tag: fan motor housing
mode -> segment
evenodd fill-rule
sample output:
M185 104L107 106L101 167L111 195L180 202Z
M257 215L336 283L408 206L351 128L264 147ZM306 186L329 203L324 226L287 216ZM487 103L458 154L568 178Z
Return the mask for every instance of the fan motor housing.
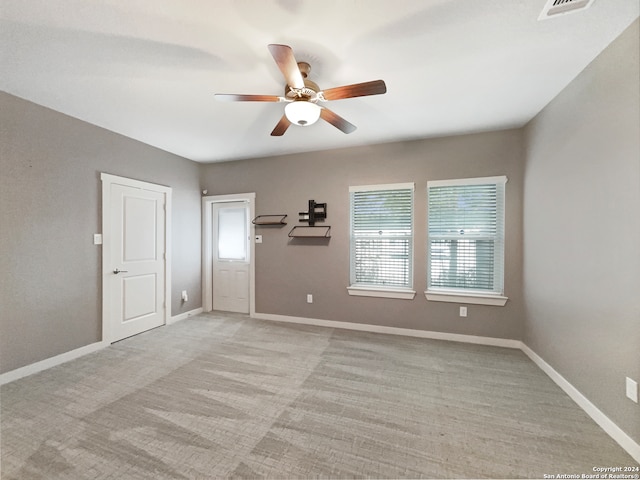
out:
M303 89L296 90L294 91L288 84L285 88L285 97L291 99L303 98L310 99L316 96L317 92L320 91L319 87L313 82L306 79L304 80L305 86Z
M311 70L311 66L306 62L298 62L297 64L303 79L305 87L301 89L294 90L288 85L285 86L285 97L291 99L297 99L301 98L308 99L315 97L320 90L319 86L314 82L308 79L308 75Z

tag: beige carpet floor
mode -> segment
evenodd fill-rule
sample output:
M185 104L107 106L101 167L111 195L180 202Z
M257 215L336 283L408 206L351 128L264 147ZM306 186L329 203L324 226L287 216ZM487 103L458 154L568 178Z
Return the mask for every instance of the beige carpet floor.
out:
M211 314L195 317L118 342L107 349L3 386L0 391L1 476L5 480L102 479L331 478L541 478L546 474L592 474L594 466L638 465L519 350L259 321L236 315Z

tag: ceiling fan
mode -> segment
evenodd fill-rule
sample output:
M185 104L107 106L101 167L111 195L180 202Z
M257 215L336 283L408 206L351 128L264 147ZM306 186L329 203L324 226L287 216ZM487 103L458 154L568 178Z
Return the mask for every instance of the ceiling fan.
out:
M346 134L354 132L357 127L325 107L318 105L318 102L381 94L386 93L386 86L384 80L378 80L321 90L317 84L307 78L312 66L305 62L297 62L291 49L288 45L270 44L268 48L284 77L286 82L284 96L266 95L222 94L215 94L215 98L220 101L286 102L284 114L272 132L270 136L282 136L291 124L295 124L299 126L307 126L311 125L321 118L334 126Z

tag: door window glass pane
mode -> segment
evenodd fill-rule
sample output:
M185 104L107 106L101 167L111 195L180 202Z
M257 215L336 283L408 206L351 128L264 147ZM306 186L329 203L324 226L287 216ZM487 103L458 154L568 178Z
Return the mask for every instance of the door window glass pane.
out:
M246 208L242 207L221 207L218 212L218 259L223 260L233 260L246 261L247 257L247 227Z

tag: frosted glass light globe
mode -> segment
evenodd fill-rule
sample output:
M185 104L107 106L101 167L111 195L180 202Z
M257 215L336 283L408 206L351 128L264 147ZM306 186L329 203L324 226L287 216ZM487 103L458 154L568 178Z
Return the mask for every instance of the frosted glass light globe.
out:
M288 120L292 123L301 126L306 126L314 124L320 117L321 108L317 104L302 100L300 101L295 101L290 103L285 106L285 114Z

